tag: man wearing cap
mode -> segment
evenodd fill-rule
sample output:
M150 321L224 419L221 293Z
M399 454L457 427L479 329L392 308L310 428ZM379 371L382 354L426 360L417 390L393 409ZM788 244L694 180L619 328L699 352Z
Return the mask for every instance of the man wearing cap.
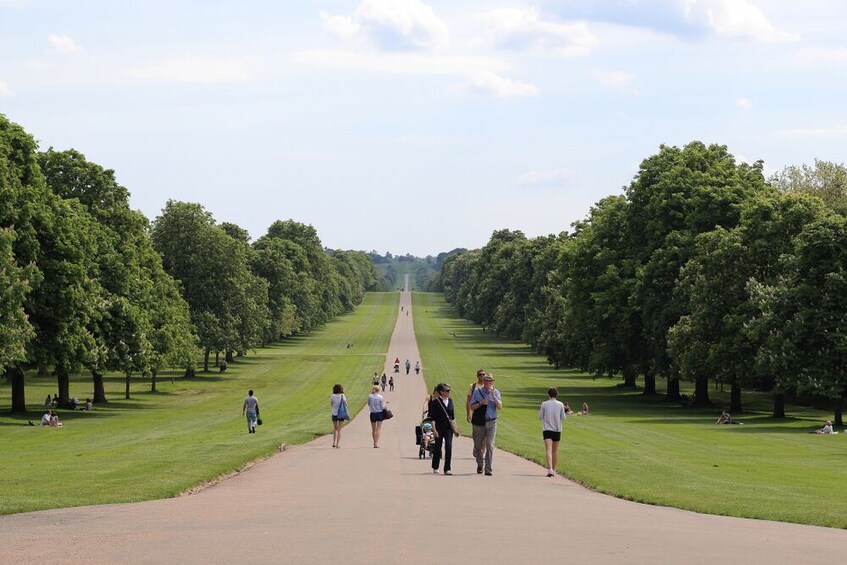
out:
M484 470L486 476L492 476L492 463L496 431L496 423L498 412L502 407L501 394L494 386L494 377L487 373L483 376L483 387L475 389L472 395L470 407L473 412L471 418L474 445L473 454L477 463L477 473L481 474Z
M472 396L475 390L483 387L483 377L485 376L485 372L483 369L479 369L476 374L477 380L469 386L467 394L466 403L466 414L467 422L471 424L471 419L472 411L470 406Z
M433 450L432 465L433 473L437 474L442 456L442 443L444 447L444 475L451 475L452 445L454 434L458 437L458 433L453 431L453 426L451 422L454 418L454 404L450 396L451 386L446 383L439 383L436 388L436 395L429 401L428 414L433 421L436 441Z

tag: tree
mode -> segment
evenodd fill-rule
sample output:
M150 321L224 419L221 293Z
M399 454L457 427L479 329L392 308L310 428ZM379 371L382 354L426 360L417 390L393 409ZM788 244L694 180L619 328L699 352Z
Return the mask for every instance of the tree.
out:
M847 168L841 164L815 159L814 166L789 166L771 177L770 182L778 191L785 194L794 193L808 194L819 197L830 209L842 215L847 215Z

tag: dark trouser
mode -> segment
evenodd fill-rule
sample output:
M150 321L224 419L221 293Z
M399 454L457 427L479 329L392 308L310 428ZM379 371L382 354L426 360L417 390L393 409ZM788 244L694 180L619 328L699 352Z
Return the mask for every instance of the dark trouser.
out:
M453 436L452 431L448 429L446 433L442 432L442 430L438 430L439 436L434 443L432 462L432 468L436 470L438 469L442 456L442 442L444 445L444 471L451 471L452 447Z

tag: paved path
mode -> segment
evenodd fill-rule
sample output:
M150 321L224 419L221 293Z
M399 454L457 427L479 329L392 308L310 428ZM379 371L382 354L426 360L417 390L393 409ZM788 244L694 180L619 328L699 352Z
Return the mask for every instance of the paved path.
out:
M433 475L427 461L419 461L413 435L425 394L423 379L401 369L395 392L385 394L396 417L384 424L380 449L373 449L367 412L359 414L344 430L341 449L332 449L330 435L290 449L234 477L191 496L149 502L64 509L0 517L0 563L251 563L333 564L340 563L509 563L733 563L756 564L840 562L847 553L847 531L704 515L679 510L632 503L597 494L561 478L547 479L543 468L499 450L492 477L476 475L469 439L460 437L454 445L454 476ZM394 357L419 359L412 328L409 293L401 293L401 312L386 358L386 370L391 372ZM455 383L460 406L463 383Z

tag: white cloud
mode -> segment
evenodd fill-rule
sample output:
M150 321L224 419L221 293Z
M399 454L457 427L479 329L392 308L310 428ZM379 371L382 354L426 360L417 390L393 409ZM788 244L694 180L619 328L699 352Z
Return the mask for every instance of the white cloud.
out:
M602 85L626 92L633 93L637 92L633 86L634 77L631 73L619 70L596 70L591 73L593 78Z
M739 97L734 100L734 104L740 107L745 108L749 108L753 106L753 104L751 100L745 97Z
M56 52L63 55L68 55L82 52L83 50L72 37L65 35L50 34L47 39L52 49Z
M597 47L599 41L584 22L570 23L554 23L541 20L535 7L527 8L509 8L490 11L481 15L480 18L485 28L486 37L493 46L521 50L531 50L562 57L575 57L585 55Z
M531 84L505 78L495 73L488 71L481 71L471 76L465 86L468 91L489 94L504 98L514 98L530 96L534 96L538 94L538 88Z
M447 25L437 17L432 7L419 0L363 0L351 16L335 16L322 12L321 16L326 30L331 34L343 40L352 40L367 41L387 50L420 49L435 50L446 48L449 44L449 31Z
M573 177L572 173L566 169L556 169L554 170L531 171L521 175L518 179L518 185L522 187L561 187L566 185Z
M0 96L12 96L13 92L9 86L4 82L0 81Z
M705 26L719 37L738 38L747 38L767 42L786 42L799 40L799 35L778 30L759 8L747 0L683 0L686 18Z
M127 70L127 75L133 78L145 80L205 84L212 84L247 81L254 77L254 72L250 69L256 66L253 60L234 58L218 58L205 56L197 57L191 57L185 56Z
M780 131L781 134L788 137L803 138L847 138L847 126L843 126L839 127L819 128L803 128L785 129Z

